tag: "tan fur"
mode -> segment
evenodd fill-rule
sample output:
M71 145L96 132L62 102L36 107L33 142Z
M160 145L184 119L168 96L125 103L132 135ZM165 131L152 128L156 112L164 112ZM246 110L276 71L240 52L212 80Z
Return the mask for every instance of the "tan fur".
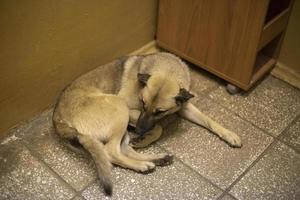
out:
M123 68L123 62L119 60L115 62L96 69L81 77L72 83L62 94L54 110L53 119L54 125L58 134L64 138L71 139L78 139L83 146L91 155L95 162L98 174L105 191L109 196L112 192L112 185L110 175L111 167L111 163L140 172L145 172L154 169L156 164L168 164L173 158L166 154L149 155L137 153L129 145L129 137L127 136L127 126L129 122L129 109L126 101L122 97L115 95L119 91ZM126 83L122 89L126 89Z
M160 165L169 164L172 160L172 156L166 154L148 155L137 153L129 144L130 138L127 132L127 125L136 126L136 131L142 135L136 139L134 146L139 147L143 147L157 140L162 135L162 128L156 123L162 118L178 111L183 117L209 129L233 146L241 146L241 142L238 136L234 133L224 128L206 116L187 101L192 95L188 92L190 84L190 76L187 66L177 57L168 53L159 53L146 56L133 56L118 60L112 63L98 68L80 77L71 84L62 94L54 110L53 119L54 125L58 134L64 138L69 139L78 139L83 146L91 155L95 162L100 180L104 187L106 194L110 195L112 191L112 185L110 175L111 167L111 163L140 172L145 172L154 169L156 165ZM144 80L138 79L138 74L143 74L147 76L141 76Z

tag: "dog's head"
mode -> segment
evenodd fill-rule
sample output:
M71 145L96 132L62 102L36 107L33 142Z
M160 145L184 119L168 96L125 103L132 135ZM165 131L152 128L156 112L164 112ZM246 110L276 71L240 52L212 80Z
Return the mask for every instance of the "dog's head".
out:
M137 134L142 135L149 131L154 127L156 122L166 116L176 112L180 109L183 103L184 103L194 96L185 89L180 87L176 81L166 76L156 75L152 76L148 74L138 74L138 79L143 86L143 88L140 93L140 101L142 110L136 125L136 130Z

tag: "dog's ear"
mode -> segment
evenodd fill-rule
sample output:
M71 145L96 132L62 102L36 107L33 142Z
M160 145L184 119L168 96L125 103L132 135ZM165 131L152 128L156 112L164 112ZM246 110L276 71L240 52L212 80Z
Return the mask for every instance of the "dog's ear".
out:
M190 93L190 92L183 88L181 88L179 92L179 93L175 98L177 105L179 105L187 101L191 98L195 96L194 95Z
M148 80L148 79L152 76L148 74L144 74L138 73L137 76L139 81L144 85L146 85Z

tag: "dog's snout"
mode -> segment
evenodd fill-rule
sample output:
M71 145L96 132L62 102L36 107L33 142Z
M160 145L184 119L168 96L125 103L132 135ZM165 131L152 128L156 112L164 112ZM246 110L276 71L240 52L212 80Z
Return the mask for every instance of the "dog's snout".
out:
M145 113L141 113L137 122L136 127L136 133L139 135L143 135L147 132L151 130L155 125L153 117L144 112Z

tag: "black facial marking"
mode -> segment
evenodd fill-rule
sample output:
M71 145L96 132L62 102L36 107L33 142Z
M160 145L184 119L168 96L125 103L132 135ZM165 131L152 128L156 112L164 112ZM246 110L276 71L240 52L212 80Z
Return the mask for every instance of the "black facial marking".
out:
M148 84L147 83L147 82L151 76L152 75L147 74L143 74L139 73L137 75L139 81L144 85Z
M187 101L191 98L195 96L194 95L190 93L190 92L183 88L181 88L178 95L175 97L176 103L179 105Z

